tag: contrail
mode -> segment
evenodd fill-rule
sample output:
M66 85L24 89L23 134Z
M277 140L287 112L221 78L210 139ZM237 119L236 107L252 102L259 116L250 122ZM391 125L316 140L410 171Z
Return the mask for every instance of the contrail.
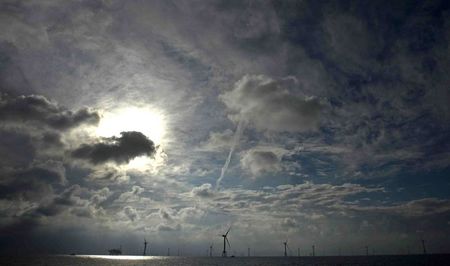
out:
M221 182L224 177L226 171L229 165L231 158L232 155L234 151L235 147L239 140L243 130L244 124L245 123L241 120L239 120L236 131L234 135L232 144L227 158L223 167L222 167L220 176L216 182L216 184L215 189L218 190Z

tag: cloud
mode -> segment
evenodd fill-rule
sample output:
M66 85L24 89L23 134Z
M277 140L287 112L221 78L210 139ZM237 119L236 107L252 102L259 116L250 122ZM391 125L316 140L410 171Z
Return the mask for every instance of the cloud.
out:
M277 172L281 169L280 164L280 158L276 154L271 151L261 151L251 150L246 152L244 156L242 157L241 162L243 168L249 170L253 176L258 176L264 173L270 173Z
M52 202L39 206L33 213L45 216L54 216L70 208L78 205L82 205L84 202L77 196L81 191L81 187L78 185L74 185L64 190L60 195L59 195L54 198Z
M376 206L372 207L358 206L351 207L349 208L359 212L368 212L384 214L391 214L400 215L406 217L419 217L436 215L443 214L450 214L450 200L445 199L429 198L424 198L422 199L413 200L403 203L398 203L392 206Z
M228 129L224 130L226 131L220 132L211 132L210 131L208 140L205 141L200 144L200 148L201 150L210 151L221 151L230 149L232 145L234 133L232 130Z
M301 132L316 129L318 125L321 106L318 99L299 95L288 89L286 80L275 80L263 75L246 75L236 83L233 89L224 93L219 96L229 110L233 112L231 119L235 121L242 119L249 122L256 128L260 130L266 130L280 132Z
M295 229L299 227L299 223L293 218L289 217L285 218L284 218L281 223L281 227L283 227L289 229L293 228Z
M116 202L129 203L127 204L139 202L141 200L141 196L140 195L144 192L144 188L136 185L131 188L131 191L127 191L122 193L116 201Z
M173 220L172 215L168 212L171 212L171 210L166 209L162 208L160 209L159 210L159 215L161 219L171 222Z
M139 216L137 212L133 207L129 206L125 206L123 210L123 211L127 218L128 217L131 221L135 221Z
M14 131L10 130L0 130L0 158L2 158L0 161L0 168L5 167L14 167L26 166L30 164L33 160L36 154L36 150L32 140L28 135L21 132Z
M209 198L214 196L214 192L212 188L212 185L208 183L205 183L198 187L194 187L191 191L191 195L204 198Z
M178 215L179 219L185 223L197 223L201 222L202 217L205 215L205 211L202 210L196 207L187 207L179 210Z
M274 147L265 147L255 147L249 150L244 153L241 159L241 164L243 168L251 173L255 177L261 175L265 173L273 173L278 172L282 170L281 163L282 158L286 153L287 151L283 149Z
M74 158L84 159L94 164L102 164L108 162L113 162L120 164L128 163L133 158L144 155L151 156L155 155L156 149L154 143L143 134L135 131L131 131L129 132L121 132L121 137L104 138L102 142L94 144L84 144L82 145L71 153Z
M26 124L30 123L36 126L45 126L59 130L65 130L76 127L82 124L97 124L100 118L98 113L87 108L84 108L74 112L66 109L49 100L42 96L34 95L11 97L7 95L0 95L0 120L10 123L19 124Z
M38 201L45 197L51 196L53 193L53 185L61 185L64 181L64 177L58 172L40 167L30 167L32 168L1 173L8 177L3 179L0 182L0 198L7 199L11 199L34 200Z
M165 232L180 231L181 229L181 225L179 224L173 225L169 225L159 224L156 228L157 230L161 232Z
M94 204L99 204L105 201L113 194L110 190L109 188L105 187L97 191L91 196L90 201Z

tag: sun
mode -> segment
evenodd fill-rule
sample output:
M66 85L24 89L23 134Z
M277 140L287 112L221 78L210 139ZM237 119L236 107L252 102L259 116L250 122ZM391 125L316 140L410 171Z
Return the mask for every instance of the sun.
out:
M155 109L143 107L127 107L109 111L102 112L102 117L98 126L95 131L95 134L99 137L111 137L113 136L120 137L120 133L126 131L137 131L142 133L155 143L156 146L160 146L164 145L166 129L166 123L164 114L162 112ZM165 154L161 149L157 149L156 154L151 158L147 156L140 156L133 159L126 165L119 167L125 170L149 171L156 171L160 166L164 164L165 158Z
M110 137L115 136L119 137L121 132L128 131L137 131L142 133L155 143L155 145L160 145L164 140L165 130L165 121L162 112L150 108L140 107L127 107L111 111L107 111L103 113L99 124L96 130L96 134L100 137Z

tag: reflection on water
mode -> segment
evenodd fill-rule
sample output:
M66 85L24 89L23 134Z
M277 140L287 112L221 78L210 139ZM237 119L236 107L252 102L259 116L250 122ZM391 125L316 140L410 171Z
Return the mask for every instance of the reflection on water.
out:
M92 255L84 255L36 256L14 257L0 257L0 265L7 265L14 266L19 265L48 266L73 265L74 266L113 266L117 265L132 266L238 266L290 266L294 265L305 266L309 266L318 265L322 266L337 265L352 265L367 266L384 265L388 266L392 265L403 265L407 266L430 265L436 266L443 265L449 266L450 254L434 254L432 255L413 255L365 256L313 257L240 257L232 258L210 257L190 257L128 256Z
M75 255L75 257L86 258L95 258L102 259L121 260L159 260L164 259L167 257L153 256L138 256L118 255Z

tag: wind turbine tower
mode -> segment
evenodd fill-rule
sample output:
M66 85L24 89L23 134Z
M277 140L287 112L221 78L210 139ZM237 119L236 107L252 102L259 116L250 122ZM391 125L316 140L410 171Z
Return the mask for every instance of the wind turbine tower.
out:
M227 243L230 248L231 248L230 244L228 240L227 236L231 228L231 226L223 236L222 234L223 240L223 248L222 257L227 257L226 246Z
M283 242L284 246L284 256L287 257L287 241Z
M143 256L147 256L146 255L147 244L148 244L145 238L144 239L144 247Z
M421 240L423 249L423 254L427 254L425 243L425 240L423 239Z
M212 257L212 253L213 245L212 243L209 248L209 256Z

